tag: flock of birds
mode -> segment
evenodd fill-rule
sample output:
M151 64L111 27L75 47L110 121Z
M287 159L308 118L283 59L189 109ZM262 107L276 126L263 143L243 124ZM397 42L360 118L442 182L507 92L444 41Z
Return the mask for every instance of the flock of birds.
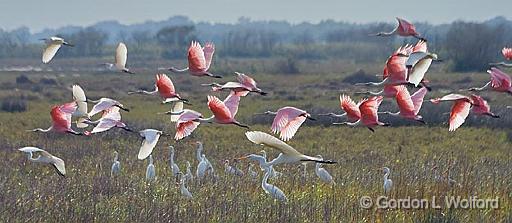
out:
M347 121L332 124L355 126L362 125L373 131L375 127L390 125L379 120L379 114L387 114L425 123L420 113L425 96L430 89L425 75L431 64L439 60L437 55L428 51L426 39L422 38L412 23L397 17L398 25L393 31L374 34L378 36L387 36L396 35L406 37L410 36L419 39L415 45L406 45L399 48L386 60L382 76L383 80L377 83L361 83L355 85L374 86L383 86L383 90L376 92L358 92L372 95L355 103L348 95L340 95L340 108L345 112L341 114L330 113L317 115L337 118L346 117ZM64 104L53 106L51 110L52 125L46 129L38 128L30 131L65 133L80 135L98 134L113 128L120 128L129 132L138 133L143 139L138 155L139 160L149 159L145 178L151 182L157 178L152 153L161 136L172 137L172 135L156 129L133 130L121 118L121 110L129 112L128 108L118 101L110 98L91 100L87 98L84 90L78 85L73 85L72 89L73 101ZM236 72L236 82L203 84L216 92L229 91L228 95L223 101L215 96L207 95L207 105L212 114L209 118L194 110L183 107L191 105L187 99L180 96L170 78L165 74L156 74L154 91L138 90L127 93L132 94L158 95L164 103L173 103L172 110L165 112L175 124L176 131L173 137L176 141L181 140L192 134L201 124L214 123L225 125L235 125L249 130L248 125L239 122L235 118L241 98L251 93L264 95L268 93L257 87L256 81L248 75ZM252 143L266 146L277 150L281 153L275 158L269 161L264 150L261 154L249 154L233 160L249 160L258 163L259 167L264 173L261 184L264 191L277 200L286 201L285 193L274 185L268 183L268 178L275 178L282 174L276 171L274 167L281 164L303 162L305 175L306 162L316 162L315 173L324 182L335 185L334 179L321 164L335 164L335 161L324 159L321 155L313 156L303 154L285 142L291 139L307 119L315 120L307 111L295 107L287 106L274 111L268 111L260 114L275 115L270 129L272 134L278 134L279 138L261 131L248 131L244 134ZM500 117L491 112L489 104L481 97L477 95L448 94L440 98L431 99L431 103L453 102L449 120L449 131L454 131L462 125L471 111L476 115L485 115L495 118ZM196 158L198 162L196 173L192 175L191 164L187 161L186 171L182 172L175 162L174 147L170 145L170 162L172 174L178 178L182 195L192 199L192 195L186 186L186 182L195 179L201 181L209 177L217 177L212 165L203 152L203 143L195 142L197 146ZM215 47L213 43L206 43L203 48L198 42L193 41L188 50L188 67L183 69L173 68L168 69L175 73L188 72L191 76L222 78L210 72ZM494 67L487 71L492 79L482 87L468 89L468 91L482 91L489 88L494 91L512 94L512 82L511 77L494 66L512 66L502 62L490 64ZM42 149L34 147L25 147L18 150L28 154L30 161L48 163L54 167L59 175L66 176L64 161ZM58 36L45 39L47 46L43 53L42 62L48 64L62 45L73 46ZM120 71L134 74L126 67L127 55L127 46L123 43L119 43L115 56L115 63L107 65ZM379 107L384 98L394 98L399 108L398 112L379 111ZM224 166L226 174L241 176L245 173L225 159ZM111 176L119 175L121 168L119 155L116 151L111 170ZM389 168L384 167L384 192L389 193L392 186ZM247 173L248 177L257 178L258 173L251 162ZM502 52L506 60L512 60L512 49L504 48ZM72 122L78 128L83 129L93 126L92 130L77 131L72 128ZM407 86L420 87L411 96ZM88 103L94 103L93 109L88 110ZM34 158L33 153L39 153L38 157ZM101 114L95 121L91 119Z

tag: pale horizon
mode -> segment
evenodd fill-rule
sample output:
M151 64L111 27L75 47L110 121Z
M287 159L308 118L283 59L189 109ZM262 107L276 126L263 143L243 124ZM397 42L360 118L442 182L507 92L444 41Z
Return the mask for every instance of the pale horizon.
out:
M33 34L48 28L53 29L69 26L89 26L104 21L110 21L114 20L125 25L143 23L147 21L162 21L174 16L185 16L195 22L226 23L236 23L240 17L246 17L256 21L266 20L285 21L295 24L304 22L317 23L323 20L330 20L358 23L385 22L394 22L395 17L402 17L414 22L427 22L433 24L440 24L449 23L457 20L472 21L484 21L499 16L511 19L511 16L506 16L512 6L512 1L496 0L491 4L476 0L468 0L462 5L458 2L454 1L432 0L423 6L403 0L396 1L392 4L385 4L379 0L343 1L329 0L318 2L285 0L281 1L262 0L257 2L253 1L218 0L214 3L207 4L180 0L153 0L151 4L130 0L126 1L112 0L108 1L92 0L85 2L74 2L69 6L70 2L61 0L47 1L26 0L4 4L3 11L0 15L0 29L11 30L27 26ZM30 9L25 5L31 5Z

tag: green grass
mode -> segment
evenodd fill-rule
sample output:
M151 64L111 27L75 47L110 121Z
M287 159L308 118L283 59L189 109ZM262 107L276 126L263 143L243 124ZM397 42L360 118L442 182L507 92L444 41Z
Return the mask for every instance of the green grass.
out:
M138 135L116 130L88 137L39 134L23 131L37 127L47 127L50 123L49 110L51 106L72 100L68 88L73 83L80 83L90 98L106 96L118 99L132 110L123 114L123 120L136 129L157 128L174 135L174 126L166 116L156 114L169 109L168 105L162 105L157 97L145 96L130 96L125 93L140 87L153 88L154 74L127 75L83 74L78 77L65 75L58 77L59 86L16 86L14 81L18 73L1 73L0 80L4 88L0 90L0 97L27 97L29 111L18 113L0 112L0 161L5 165L0 170L0 219L5 222L30 221L115 222L161 221L206 222L408 222L503 222L512 220L512 174L510 128L493 128L492 122L485 122L481 125L466 125L451 134L444 124L380 128L373 134L365 128L355 128L317 125L308 121L289 143L300 151L312 155L320 154L329 159L337 160L338 164L324 166L334 177L337 184L332 187L318 182L313 165L309 163L307 179L302 178L301 164L275 167L285 176L270 182L283 190L290 202L284 204L272 200L261 189L259 180L254 182L247 178L234 178L224 174L222 161L265 149L274 158L279 152L250 143L244 136L245 130L235 126L201 125L192 136L178 143L170 137L162 137L153 153L158 180L149 184L144 179L147 162L136 159L141 140ZM339 83L347 73L340 74L297 75L293 76L255 75L260 87L271 92L267 98L253 95L243 98L237 116L240 121L251 124L251 129L269 132L271 122L259 121L251 114L288 105L293 105L313 110L318 107L336 111L340 92L353 92L352 87ZM396 198L427 198L453 195L466 197L476 195L481 198L500 197L500 208L496 210L429 209L425 210L392 210L364 209L359 206L359 197L366 195L375 198L383 193L381 169L384 165L391 168L394 187L390 196ZM196 165L195 146L188 143L201 140L205 146L205 152L220 177L216 182L194 183L188 186L194 197L192 201L182 198L169 167L167 145L175 145L177 163L183 171L186 161L191 161L194 174ZM227 93L210 93L208 88L197 86L212 80L175 75L170 75L178 90L193 103L193 108L207 115L206 94L213 94L223 99ZM67 178L59 177L51 167L27 161L26 156L15 149L31 145L41 147L66 161ZM485 74L446 74L439 72L432 75L431 82L452 88L460 87L443 81L449 75L454 82L470 75L474 83L485 82ZM114 151L119 151L122 170L121 176L111 179L110 172ZM435 179L444 172L457 181L458 186L451 186ZM510 102L510 99L491 93L485 93L492 99L492 106ZM29 79L38 80L43 74L29 73ZM237 166L247 171L248 162L240 162ZM442 88L431 94L440 96ZM223 81L230 81L232 77L227 76Z

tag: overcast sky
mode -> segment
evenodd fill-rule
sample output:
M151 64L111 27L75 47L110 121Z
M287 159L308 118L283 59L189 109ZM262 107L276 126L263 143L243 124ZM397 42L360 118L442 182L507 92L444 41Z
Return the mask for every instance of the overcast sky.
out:
M412 21L426 21L436 24L449 22L459 19L475 21L481 21L497 16L503 16L512 20L512 0L425 0L421 1L403 0L357 0L353 1L341 0L214 0L207 1L191 0L0 0L0 28L9 30L22 26L27 26L33 31L39 31L45 28L56 28L68 25L76 25L87 26L103 20L117 20L123 24L139 23L149 20L163 20L175 15L184 15L195 21L234 23L241 16L249 17L254 20L285 20L295 23L306 21L315 22L327 19L363 23L367 22L382 21L392 22L395 16L403 17Z

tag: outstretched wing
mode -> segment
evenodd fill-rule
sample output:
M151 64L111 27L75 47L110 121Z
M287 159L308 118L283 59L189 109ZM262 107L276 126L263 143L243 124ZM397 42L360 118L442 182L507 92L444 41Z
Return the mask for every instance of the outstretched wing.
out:
M61 46L61 44L55 44L51 43L53 44L48 44L44 51L43 50L42 58L42 62L45 63L45 64L50 62L60 48Z
M127 60L127 53L128 53L126 45L122 42L120 42L116 48L115 63L117 69L122 70L125 68Z
M192 41L188 51L188 57L189 67L190 71L197 72L203 71L207 70L205 55L201 46L198 42L194 41Z
M215 47L213 43L211 42L206 42L206 43L203 49L205 61L206 64L205 69L208 70L211 64L213 57L215 49Z

